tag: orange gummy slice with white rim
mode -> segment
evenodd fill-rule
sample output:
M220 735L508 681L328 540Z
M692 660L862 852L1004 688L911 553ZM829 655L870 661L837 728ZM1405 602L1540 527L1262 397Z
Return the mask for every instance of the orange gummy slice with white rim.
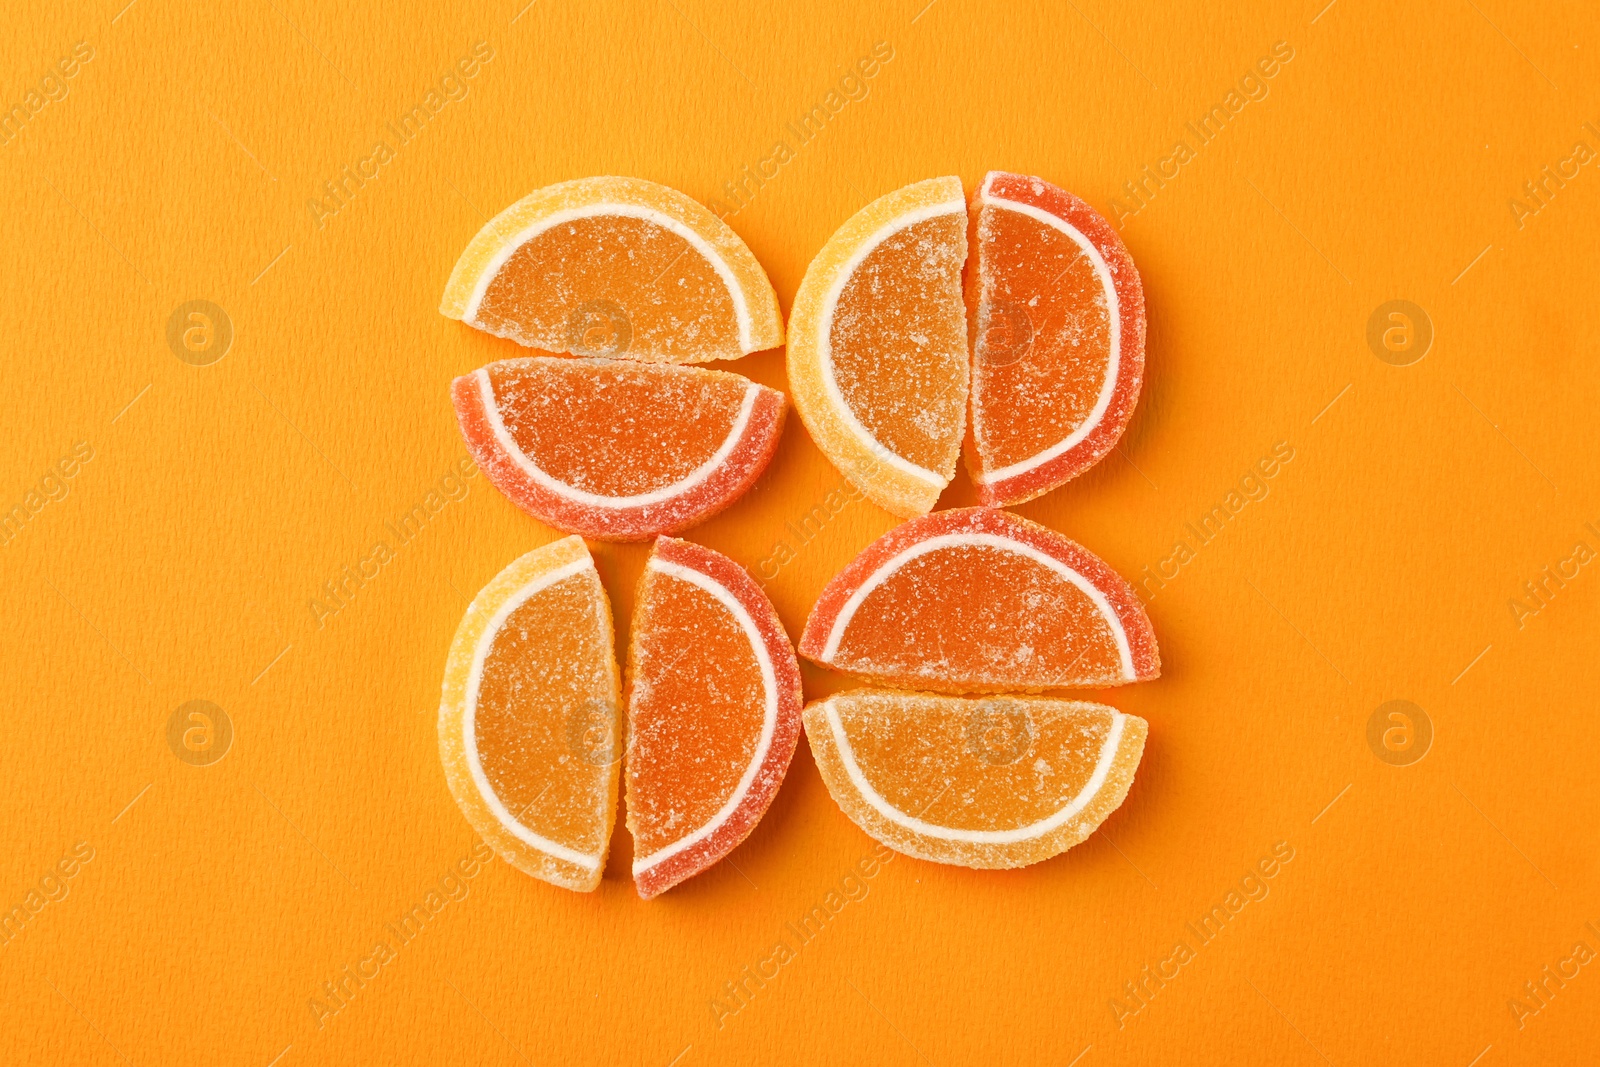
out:
M788 767L800 733L801 681L795 653L771 603L743 568L718 552L664 536L657 540L640 581L629 652L627 825L635 840L634 876L640 896L647 899L712 866L747 837L770 805Z
M639 540L693 526L728 506L756 481L776 451L786 411L783 394L734 374L692 367L643 364L617 360L530 357L493 363L454 381L451 392L461 429L472 455L494 485L520 507L557 529L607 541Z
M735 358L783 344L783 326L775 292L754 255L733 230L699 203L666 186L630 177L592 177L552 185L535 191L494 217L472 240L456 264L441 302L441 313L493 334L550 352L679 363Z
M811 703L804 711L805 730L817 767L832 796L848 817L875 839L905 854L932 861L976 868L1016 868L1048 859L1083 841L1124 801L1141 757L1148 727L1144 720L1095 703L1026 696L974 698L859 690Z
M439 720L440 753L450 790L473 828L504 860L528 874L569 889L591 892L600 883L615 817L620 741L620 688L610 607L583 539L573 535L522 556L498 574L474 599L455 634L446 666Z
M1011 505L1037 497L1084 472L1114 448L1134 410L1143 380L1146 327L1142 284L1134 263L1112 226L1083 200L1035 177L991 171L972 200L976 249L969 271L968 297L973 304L971 433L965 458L983 504Z
M1137 594L1113 569L1076 543L1053 530L1004 511L979 507L944 511L906 522L867 547L826 586L809 617L799 645L800 654L813 662L889 686L959 693L1107 687L1158 677L1161 666L1155 637Z
M967 254L967 207L959 178L945 176L907 186L870 203L837 230L809 266L793 303L786 363L796 408L812 437L829 461L876 503L902 518L927 513L953 476L964 429L969 369L961 270Z

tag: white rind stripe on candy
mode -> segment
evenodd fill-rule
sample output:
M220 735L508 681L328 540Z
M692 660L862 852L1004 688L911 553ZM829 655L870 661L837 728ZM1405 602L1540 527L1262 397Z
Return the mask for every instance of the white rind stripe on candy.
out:
M508 457L534 481L542 487L561 496L585 505L616 510L658 504L682 495L706 481L729 457L746 431L760 387L753 383L747 384L738 413L726 438L710 458L679 481L645 493L626 496L606 496L579 489L557 479L539 467L526 455L507 430L493 394L493 388L486 369L475 371L486 419L497 442Z
M989 547L1021 555L1052 570L1089 597L1111 629L1118 651L1121 670L1126 681L1135 681L1136 675L1130 644L1121 620L1102 591L1086 578L1063 562L1022 542L991 534L946 534L919 542L903 550L880 567L847 599L830 630L821 658L830 662L836 654L849 623L868 595L907 563L927 553L950 547L971 546Z
M932 824L904 812L890 804L867 780L855 758L833 700L830 699L823 707L842 764L851 782L866 802L889 821L925 837L972 844L1012 844L1031 840L1057 829L1087 806L1105 783L1122 737L1127 716L1112 710L1113 720L1089 780L1070 802L1043 820L1008 830L964 830Z
M636 876L706 839L726 822L744 801L765 761L775 735L778 711L778 690L774 669L765 640L755 622L743 604L725 587L700 571L661 558L651 558L649 569L689 583L708 593L730 612L749 640L761 672L765 695L763 728L750 763L727 800L713 817L701 827L659 850L634 862L633 871Z
M501 246L479 276L467 301L462 318L471 324L484 327L477 319L477 314L489 286L511 256L526 243L551 228L574 220L599 216L617 216L644 220L669 231L683 239L709 262L728 290L734 306L741 348L746 354L752 350L753 321L744 294L731 269L718 252L699 234L682 223L654 209L637 205L607 202L559 211L538 220Z
M501 824L522 841L543 852L591 871L600 868L600 857L585 854L544 837L525 826L506 808L487 779L478 752L475 730L475 719L484 663L495 639L511 614L533 596L563 580L586 571L594 572L592 558L587 555L537 577L502 603L487 624L474 652L466 687L462 726L464 750L469 771L482 798Z

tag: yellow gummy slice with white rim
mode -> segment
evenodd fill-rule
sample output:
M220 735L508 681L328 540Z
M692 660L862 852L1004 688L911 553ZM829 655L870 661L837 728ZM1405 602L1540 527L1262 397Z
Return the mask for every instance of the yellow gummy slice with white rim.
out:
M749 248L729 226L699 203L669 187L635 178L593 177L560 183L537 190L501 212L476 235L457 261L441 301L440 312L483 330L549 352L680 364L734 358L783 344L783 326L775 291Z
M840 809L867 833L898 851L927 860L976 868L1015 868L1048 859L1085 840L1124 800L1143 752L1146 721L1100 704L1032 696L965 698L860 689L812 703L802 717L818 770Z
M502 858L525 873L570 889L589 892L599 886L614 825L621 740L620 678L615 656L611 610L590 555L581 537L570 536L522 556L499 573L474 599L456 631L446 666L439 718L440 753L450 790L472 826Z
M811 263L794 300L789 326L788 373L795 406L816 444L836 467L876 503L903 518L928 513L953 475L964 430L969 378L968 337L960 276L967 252L967 206L959 178L945 177L914 183L872 202L841 226Z

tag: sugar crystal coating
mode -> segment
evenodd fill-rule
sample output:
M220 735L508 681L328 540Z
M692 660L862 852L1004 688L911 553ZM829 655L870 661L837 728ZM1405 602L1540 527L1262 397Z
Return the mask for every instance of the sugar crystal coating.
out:
M733 299L711 263L678 234L643 219L615 216L581 218L550 228L517 248L489 284L473 324L487 331L545 351L677 362L693 362L742 355Z
M1112 568L1067 537L1007 512L982 507L944 511L909 521L875 541L829 583L813 609L798 647L801 655L816 662L884 685L948 692L993 692L1113 686L1156 677L1161 669L1154 634L1135 592Z
M497 575L474 598L455 633L445 671L438 724L440 755L450 790L471 825L502 858L524 872L569 889L588 891L599 886L614 820L621 737L620 684L609 603L582 538L569 537L520 556Z
M959 178L945 177L914 183L879 198L845 221L813 259L793 302L787 363L796 408L814 441L836 468L878 505L904 517L928 512L954 473L965 423L969 371L960 272L967 255L966 206Z
M629 655L627 792L628 826L635 842L634 874L641 897L650 898L716 863L749 835L774 797L788 766L800 732L801 682L793 649L769 601L741 566L725 556L689 542L659 537L639 585Z
M971 201L976 249L970 263L967 291L973 340L971 436L965 456L983 503L1004 506L1031 499L1077 476L1113 449L1135 408L1143 377L1145 330L1144 298L1139 274L1115 230L1084 201L1036 178L991 171Z
M914 223L889 236L863 259L844 286L834 311L830 334L830 356L838 387L851 410L878 443L917 466L949 476L958 453L965 415L967 349L959 279L965 254L965 215L945 214Z
M642 540L660 532L681 530L706 519L734 501L756 481L776 451L785 412L784 395L734 374L700 368L631 363L619 360L530 357L495 363L453 382L452 393L463 437L493 484L521 507L556 528L604 540Z
M812 703L803 712L807 737L823 780L843 811L867 833L898 851L927 860L978 868L1014 868L1051 858L1085 839L1125 799L1143 750L1146 722L1100 704L1026 696L969 698L858 689Z
M725 222L682 193L657 183L622 177L593 177L545 186L511 205L482 228L459 257L441 301L441 312L483 330L544 351L670 363L690 363L741 356L782 344L783 326L775 292L750 250Z

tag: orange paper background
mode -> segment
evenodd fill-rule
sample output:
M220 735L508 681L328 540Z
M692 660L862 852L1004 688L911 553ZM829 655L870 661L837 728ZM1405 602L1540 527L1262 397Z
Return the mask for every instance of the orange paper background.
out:
M4 604L0 909L46 901L0 949L0 1061L32 1063L838 1063L1331 1063L1528 1064L1600 1057L1600 967L1575 958L1600 949L1594 660L1600 576L1576 543L1600 550L1594 351L1600 162L1575 162L1575 143L1600 151L1600 20L1581 2L1118 4L604 2L211 4L74 0L13 9L0 45L0 90L27 118L0 146L4 424L0 507L41 505L0 547ZM464 455L445 391L452 377L514 350L435 312L454 257L489 215L539 185L594 173L637 174L711 202L749 170L769 175L729 219L768 269L786 310L812 253L871 197L928 176L1003 168L1044 175L1117 217L1146 284L1150 323L1146 393L1119 451L1076 482L1018 510L1083 542L1131 579L1173 558L1175 541L1282 441L1294 455L1149 601L1166 668L1160 681L1099 695L1150 722L1150 743L1129 800L1088 843L1021 872L973 872L898 858L859 884L816 937L760 987L742 976L874 846L828 798L804 744L770 813L728 862L648 905L634 895L623 828L599 892L574 896L490 862L333 1015L307 1006L475 847L438 766L434 723L445 651L469 596L512 558L556 537L475 478L334 615L310 606ZM839 479L792 417L776 462L747 498L689 535L755 568ZM766 586L792 635L827 578L894 520L859 502L835 515ZM235 335L221 361L194 367L167 345L168 316L194 298L220 305ZM1395 367L1368 346L1368 318L1392 298L1419 305L1435 335L1425 359ZM233 723L231 750L208 767L180 762L166 736L175 708L212 700ZM1368 746L1368 718L1395 698L1419 705L1435 735L1423 760L1396 767ZM1205 945L1188 929L1281 841L1294 856ZM480 40L494 56L402 146L390 130ZM1282 41L1293 57L1251 90L1208 144L1188 129ZM645 549L598 545L595 553L624 627ZM383 139L393 152L335 212L306 205ZM879 41L893 54L864 85L828 96ZM781 352L734 368L784 389ZM1193 956L1162 984L1146 978L1183 940ZM1168 170L1136 213L1123 183ZM82 441L93 455L66 480L46 477ZM827 121L803 144L788 125L819 105ZM47 877L80 841L93 859ZM843 683L807 667L809 697ZM972 502L964 475L941 505ZM81 41L93 58L55 67Z

